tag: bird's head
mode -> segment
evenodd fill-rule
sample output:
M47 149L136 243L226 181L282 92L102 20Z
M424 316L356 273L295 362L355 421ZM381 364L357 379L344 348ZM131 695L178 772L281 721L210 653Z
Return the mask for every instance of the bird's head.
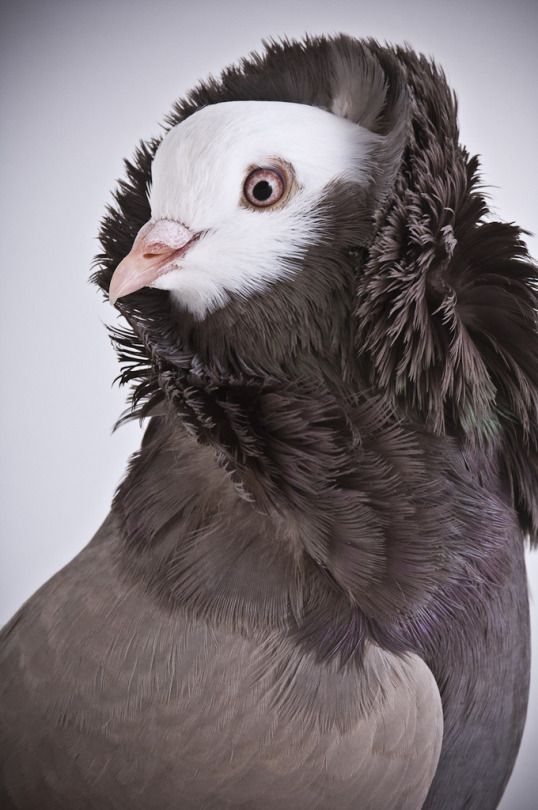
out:
M152 331L151 343L192 352L205 363L222 367L258 369L260 373L284 373L315 362L351 369L353 306L359 257L372 240L375 219L390 191L401 159L408 116L408 95L394 59L386 71L375 57L355 49L352 40L345 40L349 53L342 53L329 39L318 39L307 54L299 45L271 46L262 66L255 57L217 84L209 81L173 110L164 139L143 144L129 170L131 184L123 184L117 196L121 208L106 220L101 236L105 262L97 281L108 291L110 299L135 327L143 321Z
M372 220L368 205L376 169L376 152L385 137L320 106L281 101L237 100L205 105L170 129L152 157L147 191L151 216L138 231L130 251L119 263L110 282L109 299L129 306L132 294L146 288L162 290L160 301L175 332L207 361L229 363L231 355L267 372L311 354L327 359L347 354L342 344L353 306L353 251L368 243Z
M168 291L177 309L189 311L198 321L237 298L245 302L255 293L268 292L267 305L271 306L271 286L283 278L296 282L306 253L329 238L328 230L332 223L331 197L338 197L339 186L367 188L371 178L373 149L378 136L344 118L310 105L271 101L235 101L206 106L172 128L158 147L151 166L150 219L139 231L129 254L121 261L112 278L109 293L112 302L146 286ZM304 281L311 289L321 285L314 271ZM331 245L335 252L351 245L351 232L347 244Z

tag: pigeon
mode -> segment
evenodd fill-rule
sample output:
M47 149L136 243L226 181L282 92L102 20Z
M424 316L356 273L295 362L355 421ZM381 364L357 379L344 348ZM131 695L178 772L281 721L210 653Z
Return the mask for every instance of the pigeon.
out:
M264 41L264 48L195 87L167 116L164 136L140 143L102 223L95 281L123 319L110 331L121 365L120 382L130 386L130 405L119 421L140 418L146 429L101 527L86 547L28 600L2 631L0 661L1 806L6 808L172 810L488 810L497 807L515 760L524 724L529 684L529 623L524 551L538 537L538 275L517 225L492 220L480 187L479 162L459 142L456 99L436 61L405 47L342 35Z

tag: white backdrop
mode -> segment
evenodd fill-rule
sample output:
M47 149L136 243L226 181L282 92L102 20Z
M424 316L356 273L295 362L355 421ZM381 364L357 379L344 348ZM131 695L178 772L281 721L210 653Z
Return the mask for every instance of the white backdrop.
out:
M137 425L128 425L111 437L111 427L124 405L125 393L110 385L118 369L103 323L115 320L113 311L87 281L97 245L98 224L116 178L122 174L122 158L130 156L138 139L155 135L173 100L201 79L261 45L261 37L344 32L396 42L406 41L440 61L459 97L462 140L471 151L482 154L483 175L496 214L533 232L538 220L536 150L538 122L536 98L538 5L532 0L454 0L436 3L425 0L337 0L306 3L273 0L257 4L248 0L179 2L132 0L40 0L15 0L3 5L0 56L1 156L1 348L2 378L1 583L0 624L37 588L86 544L105 515L129 453L137 447L141 435ZM531 810L538 805L538 666L533 667L533 687L526 732L514 774L501 806L502 810ZM538 552L529 563L531 589L538 593ZM538 650L538 616L534 602L533 645ZM528 237L532 254L538 255L537 239Z

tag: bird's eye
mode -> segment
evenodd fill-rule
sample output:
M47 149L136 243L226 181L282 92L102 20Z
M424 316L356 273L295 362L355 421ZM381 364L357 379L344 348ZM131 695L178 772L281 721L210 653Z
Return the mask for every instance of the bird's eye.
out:
M245 199L250 206L258 208L266 208L274 205L282 199L286 190L286 181L284 177L280 172L273 168L257 168L250 172L245 181L243 191Z

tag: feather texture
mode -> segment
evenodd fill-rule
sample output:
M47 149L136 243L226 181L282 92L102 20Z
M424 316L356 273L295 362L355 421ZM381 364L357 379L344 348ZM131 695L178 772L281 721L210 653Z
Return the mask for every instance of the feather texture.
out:
M477 178L477 163L458 142L455 100L439 67L410 50L341 36L267 43L264 55L254 54L194 89L166 119L169 130L207 106L232 101L276 101L312 105L346 118L371 133L367 178L332 177L311 212L316 225L302 254L290 257L291 273L246 296L234 294L202 318L177 306L165 290L143 288L116 303L128 326L111 330L122 366L120 381L131 386L131 409L121 418L150 417L143 441L115 495L110 515L87 548L24 606L2 633L0 726L5 804L12 807L91 808L318 808L494 810L513 766L523 727L528 689L528 609L522 539L538 530L537 455L536 272L515 225L489 222ZM141 142L102 224L96 283L107 293L112 275L151 213L148 199L152 162L160 141Z

